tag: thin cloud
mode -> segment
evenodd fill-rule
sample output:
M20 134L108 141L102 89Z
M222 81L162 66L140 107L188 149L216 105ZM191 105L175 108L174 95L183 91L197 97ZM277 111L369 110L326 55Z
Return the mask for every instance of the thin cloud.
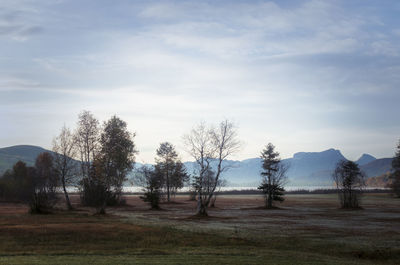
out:
M215 122L225 117L232 117L238 121L248 144L238 158L258 155L260 143L265 141L266 137L279 144L286 156L298 151L320 150L326 147L343 148L359 134L367 133L362 141L383 142L383 134L391 137L381 146L369 145L370 150L353 147L343 153L357 156L361 153L390 154L388 147L399 128L387 121L396 120L399 107L395 99L399 98L399 23L391 5L371 2L361 5L342 0L334 1L124 1L113 2L89 0L84 2L68 1L2 1L0 15L0 47L6 59L0 61L0 98L2 113L7 113L6 121L22 119L33 136L25 135L26 141L46 147L63 122L73 126L78 112L83 109L90 109L103 120L114 114L121 115L139 135L137 139L143 160L151 161L159 141L169 139L179 146L180 136L200 120ZM0 145L9 145L24 137L15 138L12 133L0 132ZM331 138L329 142L317 141L318 131ZM9 124L8 132L21 129L17 125ZM344 132L351 127L352 133L347 138ZM337 131L343 132L336 138ZM302 144L294 145L297 140Z

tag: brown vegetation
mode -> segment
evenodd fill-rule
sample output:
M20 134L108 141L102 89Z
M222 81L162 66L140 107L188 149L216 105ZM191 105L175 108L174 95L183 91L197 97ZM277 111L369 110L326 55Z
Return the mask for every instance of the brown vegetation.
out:
M66 211L65 205L61 200L53 213L46 215L29 215L26 204L0 203L0 263L15 264L23 263L32 264L35 259L38 264L92 263L107 264L115 262L121 264L150 263L182 264L189 261L194 264L202 264L213 261L222 264L294 264L359 264L396 264L400 256L400 247L394 243L400 241L400 201L392 198L387 194L368 194L364 200L364 210L358 211L342 210L338 208L336 195L288 195L281 208L269 210L262 209L265 201L261 195L221 195L217 207L209 209L209 218L194 218L196 202L189 201L187 196L176 196L176 203L161 203L162 211L149 210L149 206L137 196L126 196L127 206L110 207L108 215L95 215L95 209L81 206L78 195L70 196L74 211Z

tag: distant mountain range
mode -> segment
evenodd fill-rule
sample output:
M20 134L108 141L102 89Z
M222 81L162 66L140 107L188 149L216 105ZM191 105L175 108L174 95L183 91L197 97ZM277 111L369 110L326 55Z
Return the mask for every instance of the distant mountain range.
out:
M289 182L288 185L293 186L332 186L332 181L331 176L337 164L340 160L346 159L339 150L333 149L320 152L302 152L296 153L292 158L284 159L281 161L289 166L288 175ZM224 173L223 177L228 181L228 186L241 186L256 187L260 182L261 162L261 158L253 158L240 161L229 160L223 162L225 165L230 167L230 170ZM0 173L11 168L19 159L25 162L29 165L33 165L37 155L48 150L40 147L27 145L22 145L4 148L0 148ZM383 175L391 170L391 166L392 158L384 158L378 159L368 154L363 154L356 162L359 164L361 169L366 173L369 178ZM185 162L188 173L193 173L195 168L195 162ZM137 163L136 168L142 164Z
M290 167L287 173L289 181L288 185L293 186L330 186L333 184L331 176L338 162L342 160L346 159L339 150L331 149L321 152L302 152L296 153L292 158L284 159L281 161ZM260 182L261 163L261 158L253 158L240 161L228 160L224 163L232 168L224 174L225 177L231 186L257 186ZM391 164L392 158L387 158L377 159L372 156L364 153L356 162L367 175L367 177L373 177L381 175L391 170ZM189 172L192 172L195 166L194 162L184 162Z

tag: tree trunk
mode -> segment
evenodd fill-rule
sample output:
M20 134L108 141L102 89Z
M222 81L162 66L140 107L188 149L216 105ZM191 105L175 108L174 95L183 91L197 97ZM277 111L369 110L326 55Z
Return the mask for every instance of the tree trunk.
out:
M209 206L213 208L215 208L215 204L217 196L218 195L214 194L211 199L210 201L210 205Z
M197 211L196 215L199 216L208 216L207 211L207 207L203 202L200 195L199 196L197 204Z
M168 163L167 166L166 174L167 188L167 201L170 202L170 189L169 176L169 172Z
M270 189L268 192L267 204L267 208L272 208L272 193Z
M271 178L272 173L269 169L268 174L269 174L268 177L268 193L267 208L272 208L272 197Z
M197 214L195 215L199 216L203 216L201 217L208 216L206 208L206 206L202 204L201 203L199 207L198 205Z
M106 209L105 211L106 206L106 202L105 202L97 209L97 213L99 214L103 214L101 215L106 214Z
M63 176L62 181L63 189L66 201L67 208L68 210L72 210L73 208L69 198L68 192L67 192L65 184L65 179Z

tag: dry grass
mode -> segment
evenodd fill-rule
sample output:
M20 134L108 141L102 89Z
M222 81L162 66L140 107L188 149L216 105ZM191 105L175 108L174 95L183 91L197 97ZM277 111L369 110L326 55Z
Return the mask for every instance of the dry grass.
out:
M70 212L60 209L51 214L43 215L30 215L26 206L18 204L0 203L0 263L5 264L146 264L245 264L397 264L400 257L400 201L383 194L376 195L372 194L364 198L364 210L350 211L338 209L336 195L289 195L279 209L266 210L261 208L263 201L260 196L222 196L218 198L216 208L209 209L210 218L194 218L195 203L182 196L176 198L175 203L165 203L160 206L165 210L157 211L152 210L136 196L127 196L127 206L108 208L109 215L103 216L95 215L92 209L79 206L77 198L73 197L75 211Z

